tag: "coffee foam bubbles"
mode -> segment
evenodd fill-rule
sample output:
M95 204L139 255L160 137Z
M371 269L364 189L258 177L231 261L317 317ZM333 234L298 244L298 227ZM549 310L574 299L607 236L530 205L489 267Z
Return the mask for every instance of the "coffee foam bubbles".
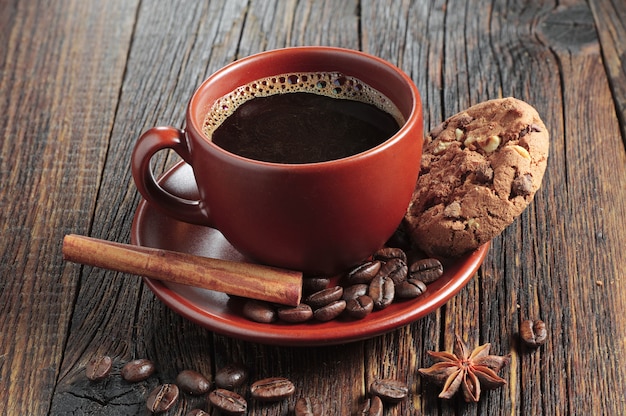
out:
M400 126L404 125L405 120L398 108L385 95L356 78L348 76L338 72L307 72L305 73L290 73L267 77L247 84L238 88L217 100L213 105L204 120L203 129L204 134L210 138L212 134L222 123L228 117L234 113L237 108L247 101L257 97L265 97L278 94L301 92L317 94L339 99L345 99L362 102L373 105L393 116Z

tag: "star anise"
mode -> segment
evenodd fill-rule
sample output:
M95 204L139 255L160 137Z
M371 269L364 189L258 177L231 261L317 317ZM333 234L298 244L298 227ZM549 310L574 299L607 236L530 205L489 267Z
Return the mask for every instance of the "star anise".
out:
M443 385L443 389L439 395L440 398L450 399L461 389L466 402L476 402L480 399L481 388L486 390L498 388L506 384L506 380L498 376L498 372L510 362L510 354L506 356L489 355L491 344L487 343L475 348L471 353L458 335L456 336L453 353L426 351L437 363L428 368L420 368L417 372L438 384Z

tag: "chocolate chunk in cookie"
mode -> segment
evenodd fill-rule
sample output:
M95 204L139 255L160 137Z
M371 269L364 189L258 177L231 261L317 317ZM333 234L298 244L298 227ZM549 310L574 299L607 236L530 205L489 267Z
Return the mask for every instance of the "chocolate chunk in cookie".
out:
M527 103L514 98L505 98L483 102L451 117L432 130L425 140L421 164L421 172L409 207L405 217L412 241L429 256L455 257L472 251L501 233L529 205L540 186L547 163L549 144L548 131L535 109Z

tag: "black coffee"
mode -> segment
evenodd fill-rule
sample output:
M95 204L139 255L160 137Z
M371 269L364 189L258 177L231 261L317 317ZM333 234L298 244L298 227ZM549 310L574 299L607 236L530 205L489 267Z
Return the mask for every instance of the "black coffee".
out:
M294 164L311 163L339 159L363 152L384 142L398 131L402 120L398 110L382 94L358 80L334 73L290 74L257 81L236 90L216 104L205 120L205 133L214 143L230 152L252 159L270 162Z

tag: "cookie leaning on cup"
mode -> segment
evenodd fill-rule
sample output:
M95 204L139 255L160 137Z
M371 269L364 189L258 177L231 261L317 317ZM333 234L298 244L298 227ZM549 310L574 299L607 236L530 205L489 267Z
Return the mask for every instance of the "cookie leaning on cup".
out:
M473 250L500 234L529 205L540 186L547 163L549 144L548 131L535 109L525 102L510 97L482 102L449 118L431 131L425 140L420 174L405 220L411 239L416 246L431 256L456 257Z

